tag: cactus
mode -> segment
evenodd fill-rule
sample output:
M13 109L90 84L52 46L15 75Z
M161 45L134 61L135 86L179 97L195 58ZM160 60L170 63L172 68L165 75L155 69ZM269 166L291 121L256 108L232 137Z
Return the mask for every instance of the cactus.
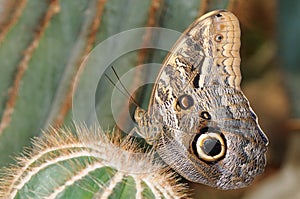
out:
M22 156L18 157L18 165L9 167L4 172L6 177L1 180L0 195L4 198L113 198L176 198L187 197L186 188L183 184L176 184L176 175L166 167L156 162L152 152L144 153L139 152L138 147L128 140L120 143L118 136L106 137L104 132L99 129L91 129L81 126L76 126L76 135L69 129L51 129L40 138L33 139L33 147L25 151Z

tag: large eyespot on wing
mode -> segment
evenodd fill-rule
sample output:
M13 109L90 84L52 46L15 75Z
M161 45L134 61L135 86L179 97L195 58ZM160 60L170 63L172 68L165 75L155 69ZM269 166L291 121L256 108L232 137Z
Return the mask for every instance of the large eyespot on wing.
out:
M224 136L220 131L210 128L204 127L206 128L201 129L201 132L195 136L194 140L193 140L191 148L192 148L192 152L200 159L207 163L211 163L219 160L225 157L226 153L226 140Z
M162 136L156 149L161 158L165 162L178 173L189 181L205 184L220 189L235 189L244 187L250 184L257 175L261 174L265 166L266 160L265 154L266 148L262 141L253 143L255 131L251 137L243 136L242 131L228 132L221 130L214 130L214 128L209 127L210 130L204 130L195 136L191 135L187 135L182 139L190 141L185 142L181 142L177 139L168 135ZM174 133L178 136L185 133L179 131L173 130ZM186 143L191 144L191 146L187 147ZM172 131L172 128L167 130Z

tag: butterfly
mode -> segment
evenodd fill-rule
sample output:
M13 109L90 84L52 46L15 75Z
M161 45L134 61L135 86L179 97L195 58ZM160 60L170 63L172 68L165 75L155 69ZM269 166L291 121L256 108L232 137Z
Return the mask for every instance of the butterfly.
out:
M241 78L240 67L240 31L239 22L236 16L227 10L217 10L208 13L199 18L189 26L175 44L163 63L152 92L148 110L137 107L134 114L134 118L138 126L138 132L148 143L153 145L156 151L162 159L166 163L178 173L188 180L221 189L234 189L244 187L251 183L256 176L262 173L266 164L266 154L268 142L268 138L260 128L257 117L240 87Z

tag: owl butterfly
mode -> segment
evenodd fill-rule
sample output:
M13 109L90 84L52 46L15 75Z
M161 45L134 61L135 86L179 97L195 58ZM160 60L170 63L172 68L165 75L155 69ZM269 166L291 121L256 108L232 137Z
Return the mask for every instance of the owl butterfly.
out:
M183 34L175 44L164 62L155 84L147 111L137 108L134 115L135 120L138 125L138 132L148 143L153 144L163 161L188 180L222 189L234 189L246 186L253 181L254 177L262 173L266 164L265 154L267 149L268 139L259 126L256 114L252 110L240 87L241 76L240 71L240 29L238 20L231 12L224 10L217 10L204 15L195 21Z

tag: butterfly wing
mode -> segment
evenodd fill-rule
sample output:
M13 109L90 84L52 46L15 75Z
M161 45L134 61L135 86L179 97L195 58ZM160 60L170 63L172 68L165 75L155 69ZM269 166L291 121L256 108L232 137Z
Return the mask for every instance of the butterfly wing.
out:
M163 63L163 68L158 76L149 105L151 108L153 104L162 103L167 99L173 97L172 94L179 94L190 84L195 88L201 88L213 85L218 85L235 87L236 89L240 89L241 74L240 73L240 57L239 53L240 45L240 32L239 23L236 17L228 12L223 10L224 11L213 11L197 19L181 36L173 47Z
M260 128L255 114L249 105L248 101L240 89L241 76L240 71L240 29L238 20L232 13L225 10L219 10L208 13L196 20L183 34L176 43L164 62L153 91L149 106L148 113L154 119L161 122L163 127L163 133L158 142L157 151L165 162L187 179L193 181L224 189L232 189L246 186L252 181L254 177L262 172L266 162L265 157L266 147L268 142L267 138Z

